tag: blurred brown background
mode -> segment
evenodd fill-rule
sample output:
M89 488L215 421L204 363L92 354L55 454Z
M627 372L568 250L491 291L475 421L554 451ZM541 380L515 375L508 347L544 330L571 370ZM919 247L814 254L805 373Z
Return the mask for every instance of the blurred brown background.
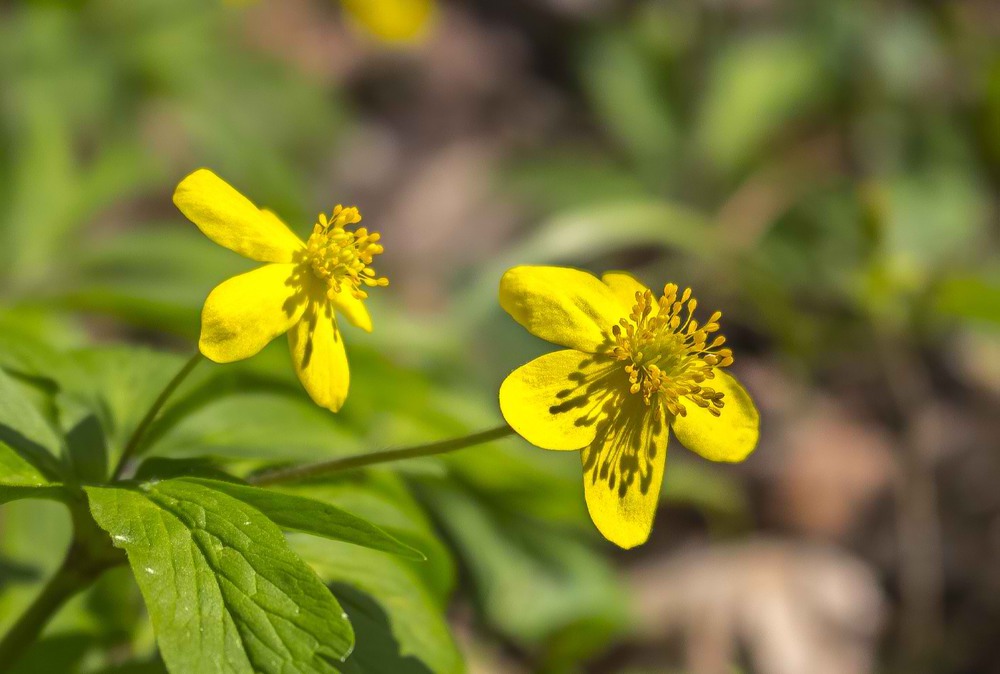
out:
M336 202L356 204L387 245L380 269L393 284L372 298L376 332L351 341L356 393L345 409L347 433L362 447L488 425L498 418L494 392L505 373L546 349L501 314L494 295L501 271L516 262L631 270L650 285L691 284L705 309L719 308L740 376L762 409L763 437L757 452L740 466L713 466L673 445L654 538L642 549L622 554L595 536L583 511L577 460L509 443L516 465L485 449L448 467L493 517L490 532L446 503L433 506L458 557L460 588L451 615L473 673L539 671L809 674L1000 672L1000 267L997 208L1000 179L1000 5L992 1L610 0L441 1L413 39L386 42L332 0L293 0L227 4L190 0L99 0L68 2L0 2L0 326L18 324L63 344L123 339L185 349L197 333L199 305L211 287L243 263L204 240L170 205L170 190L187 171L206 165L303 232ZM568 548L522 540L523 521L567 531Z

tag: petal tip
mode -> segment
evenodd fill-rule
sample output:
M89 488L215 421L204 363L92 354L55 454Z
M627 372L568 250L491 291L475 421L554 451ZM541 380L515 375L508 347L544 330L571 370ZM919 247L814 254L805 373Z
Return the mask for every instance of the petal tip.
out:
M178 200L180 196L190 185L192 181L197 181L206 178L221 180L213 171L205 167L201 167L190 172L179 181L173 193L173 200L175 205L179 205Z
M604 538L621 549L626 550L633 549L642 545L647 542L650 536L652 527L643 530L629 525L612 527L606 525L602 526L603 520L599 517L595 519L593 511L591 517L597 529Z
M224 349L213 343L204 339L200 339L198 344L200 353L206 358L211 361L218 364L226 364L242 360L242 358L234 358L226 354Z

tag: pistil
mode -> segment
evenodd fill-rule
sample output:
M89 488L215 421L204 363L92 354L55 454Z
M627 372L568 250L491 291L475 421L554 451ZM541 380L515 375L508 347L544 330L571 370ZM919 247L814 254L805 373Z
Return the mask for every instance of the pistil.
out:
M719 417L724 406L724 394L703 384L715 377L715 369L730 366L733 361L732 350L723 347L726 338L717 334L709 344L708 339L720 329L721 312L714 312L703 326L693 318L697 303L688 287L678 298L678 285L667 284L657 302L651 291L636 292L635 303L629 316L620 320L612 329L615 342L610 354L618 361L626 362L624 369L629 379L629 389L632 394L641 394L647 406L660 400L674 416L686 416L685 399Z
M326 282L329 288L328 293L331 298L340 293L346 283L355 299L365 299L368 295L363 287L388 286L388 278L378 277L371 265L375 256L383 252L383 246L379 243L381 236L376 232L370 232L362 226L352 231L346 228L361 222L361 216L357 208L337 205L329 218L324 214L320 214L307 244L307 254L310 267L316 277Z

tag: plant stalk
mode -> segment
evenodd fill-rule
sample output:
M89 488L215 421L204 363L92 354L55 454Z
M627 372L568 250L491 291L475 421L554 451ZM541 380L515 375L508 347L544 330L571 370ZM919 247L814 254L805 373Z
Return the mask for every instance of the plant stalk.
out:
M62 564L30 606L18 619L0 641L0 674L11 671L17 662L36 641L47 623L66 602L93 583L105 570L114 566L116 562L109 560L94 560L89 557L84 546L75 540Z
M346 457L318 463L270 471L248 478L248 482L258 486L262 486L299 481L370 466L413 458L443 454L503 438L515 432L506 424L496 428L461 437L388 451Z
M111 478L112 482L117 481L121 476L128 463L133 457L138 449L143 438L165 404L180 385L202 360L200 352L194 354L164 388L149 409L129 438L113 473Z

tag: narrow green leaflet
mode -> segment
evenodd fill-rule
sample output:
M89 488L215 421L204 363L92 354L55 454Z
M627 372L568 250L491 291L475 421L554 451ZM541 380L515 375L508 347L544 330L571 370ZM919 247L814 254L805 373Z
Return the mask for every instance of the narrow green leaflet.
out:
M61 441L55 430L21 391L17 382L0 368L0 443L10 451L0 450L0 483L14 464L13 453L22 459L21 463L31 467L38 476L54 477L59 474L59 466L56 457L60 453ZM16 470L21 475L27 468L23 466Z
M125 549L153 623L162 656L169 670L178 674L241 673L336 673L353 648L354 635L346 615L318 576L290 550L279 527L246 503L215 490L186 480L168 480L136 489L87 487L93 517L119 547Z
M401 542L370 522L331 505L316 500L255 487L217 480L197 478L182 478L183 481L220 491L244 502L260 511L280 527L387 552L413 559L427 559L420 552Z
M416 572L400 560L375 551L354 548L341 543L294 535L291 540L292 547L313 566L323 579L329 583L343 583L371 596L386 613L391 631L399 646L399 656L411 656L420 660L435 674L458 674L464 671L463 659L452 638L449 627L435 598ZM388 654L371 654L371 649L365 649L357 655L366 655L372 659L358 663L360 671L366 674L397 674L397 669L385 664L397 662L381 657Z
M427 562L408 562L408 566L421 577L436 599L440 610L444 610L455 584L455 569L451 553L438 537L423 508L418 504L401 478L390 471L357 471L340 475L336 481L280 486L281 491L322 501L356 514L375 524L398 539L422 552L427 558Z

